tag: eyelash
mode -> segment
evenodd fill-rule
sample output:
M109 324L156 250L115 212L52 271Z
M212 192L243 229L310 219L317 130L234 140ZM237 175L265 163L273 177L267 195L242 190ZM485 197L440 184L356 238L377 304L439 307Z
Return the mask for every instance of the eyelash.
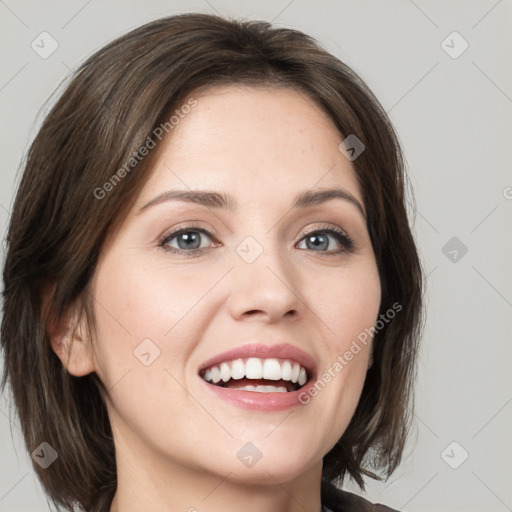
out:
M352 238L341 229L330 226L322 226L314 230L300 233L300 241L307 237L321 233L331 234L342 245L342 249L335 251L319 251L309 250L312 252L318 252L330 256L334 256L346 253L351 253L356 252L357 248ZM173 239L184 233L193 232L198 232L207 235L209 238L214 239L214 235L206 229L194 226L188 227L179 227L171 232L164 235L159 242L159 246L167 252L184 255L188 257L197 257L203 254L206 249L197 249L187 250L172 248L166 245Z

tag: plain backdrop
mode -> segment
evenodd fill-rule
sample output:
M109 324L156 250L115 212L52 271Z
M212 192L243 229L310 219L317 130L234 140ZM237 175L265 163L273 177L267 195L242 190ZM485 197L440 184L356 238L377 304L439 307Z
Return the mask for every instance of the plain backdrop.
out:
M5 233L15 192L20 161L53 100L45 104L50 95L77 65L102 45L133 28L158 17L190 11L263 19L308 33L362 76L387 110L399 134L404 149L417 206L410 209L413 228L427 275L427 323L423 340L417 385L415 425L403 463L387 482L368 481L367 498L407 512L503 512L512 509L512 328L512 2L503 0L467 1L335 1L289 0L269 1L201 0L193 1L5 0L0 2L0 108L1 114L0 229ZM0 403L0 512L43 512L50 511L20 438L19 426L4 397Z

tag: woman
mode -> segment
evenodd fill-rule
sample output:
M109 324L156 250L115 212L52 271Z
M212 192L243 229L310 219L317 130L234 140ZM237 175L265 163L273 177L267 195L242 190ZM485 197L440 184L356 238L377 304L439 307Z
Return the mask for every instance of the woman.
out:
M26 444L43 487L56 506L109 512L197 510L293 511L392 510L339 489L345 478L353 478L364 491L364 476L388 477L400 462L410 420L417 349L421 329L422 271L405 210L405 172L398 139L381 105L357 75L307 35L261 22L237 21L201 14L186 14L153 21L112 42L86 60L48 116L31 146L11 217L4 273L4 312L1 335L5 361L3 384L10 383Z

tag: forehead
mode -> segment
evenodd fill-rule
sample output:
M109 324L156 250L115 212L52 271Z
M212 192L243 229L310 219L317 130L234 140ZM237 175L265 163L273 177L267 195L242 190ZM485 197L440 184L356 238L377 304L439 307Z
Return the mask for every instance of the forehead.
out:
M292 197L304 189L342 186L362 203L362 196L355 171L351 163L338 149L343 137L327 114L307 94L288 88L267 88L229 85L215 87L189 95L198 103L186 113L173 112L179 114L179 121L163 142L152 173L141 194L139 204L165 188L224 190L234 195L249 199L283 200L283 193Z

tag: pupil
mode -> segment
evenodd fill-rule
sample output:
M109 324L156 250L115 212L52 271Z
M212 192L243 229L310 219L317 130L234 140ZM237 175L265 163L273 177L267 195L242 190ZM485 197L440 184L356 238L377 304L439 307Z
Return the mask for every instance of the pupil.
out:
M313 240L314 241L312 245L317 248L321 245L321 249L326 250L327 248L328 242L327 237L323 236L313 235L309 237L309 241ZM322 238L324 239L322 243Z
M199 244L198 245L199 238L198 233L194 232L189 232L188 234L186 233L181 234L178 238L178 244L180 247L180 249L191 249L189 248L195 249L197 248ZM186 243L184 247L181 246L183 245L179 242L183 240L185 240ZM196 246L192 246L194 242L196 242Z

